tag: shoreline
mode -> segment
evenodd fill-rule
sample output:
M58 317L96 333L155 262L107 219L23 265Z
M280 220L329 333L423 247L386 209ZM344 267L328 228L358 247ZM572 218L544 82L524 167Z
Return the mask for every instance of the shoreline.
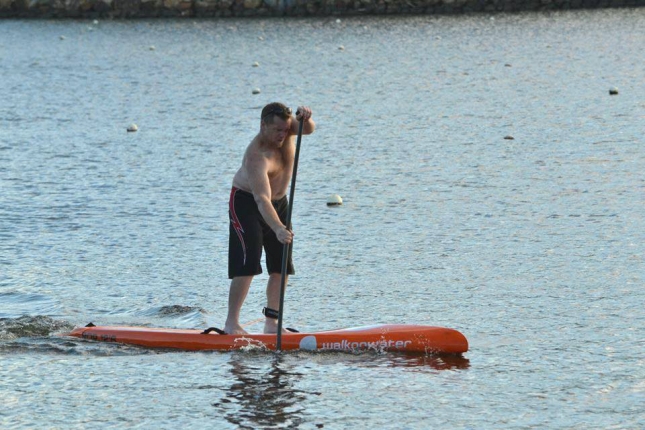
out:
M46 19L56 18L91 19L190 18L263 17L306 17L402 15L457 15L475 13L482 13L544 11L557 11L582 9L632 8L645 6L645 0L0 0L0 18L23 18Z

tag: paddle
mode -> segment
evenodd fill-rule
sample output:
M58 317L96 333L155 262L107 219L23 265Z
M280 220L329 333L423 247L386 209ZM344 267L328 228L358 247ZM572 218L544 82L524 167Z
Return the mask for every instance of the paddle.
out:
M281 276L281 284L277 335L277 341L276 350L281 351L282 332L283 312L285 291L289 252L290 252L292 244L288 244L283 247L283 250ZM291 220L294 200L296 180L298 164L304 121L301 119L299 123L299 127L296 145L296 150L294 160L293 170L290 189L290 196L289 198L286 225L289 230L291 230ZM296 111L296 118L300 112Z

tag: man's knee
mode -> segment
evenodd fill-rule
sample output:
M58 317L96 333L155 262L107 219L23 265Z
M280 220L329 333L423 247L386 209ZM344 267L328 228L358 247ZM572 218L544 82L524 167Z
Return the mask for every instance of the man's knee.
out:
M248 276L237 276L232 278L231 283L231 287L246 285L250 285L252 281L254 276L250 275Z

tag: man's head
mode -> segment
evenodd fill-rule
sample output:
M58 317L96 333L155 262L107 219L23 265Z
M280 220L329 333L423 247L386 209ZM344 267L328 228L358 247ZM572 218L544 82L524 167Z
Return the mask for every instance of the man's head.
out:
M291 126L291 114L292 112L290 108L281 103L270 103L263 108L261 115L261 132L264 141L273 145L280 147L289 133Z
M262 110L261 115L261 121L269 124L273 123L273 122L276 117L286 121L287 119L291 118L292 109L281 103L275 102L266 105Z

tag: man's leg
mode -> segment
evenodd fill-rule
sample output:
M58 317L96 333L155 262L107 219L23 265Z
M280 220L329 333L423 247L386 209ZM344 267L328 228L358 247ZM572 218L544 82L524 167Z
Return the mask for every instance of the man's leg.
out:
M253 276L240 276L232 279L229 292L228 309L228 314L225 325L224 330L227 334L245 334L247 333L241 326L239 321L241 308L247 295L253 278Z
M279 311L281 283L281 273L274 273L269 275L269 280L267 286L267 307ZM264 333L277 333L278 323L278 319L269 318L267 317L265 321ZM287 332L284 328L282 332ZM286 279L285 281L285 287L286 285Z

